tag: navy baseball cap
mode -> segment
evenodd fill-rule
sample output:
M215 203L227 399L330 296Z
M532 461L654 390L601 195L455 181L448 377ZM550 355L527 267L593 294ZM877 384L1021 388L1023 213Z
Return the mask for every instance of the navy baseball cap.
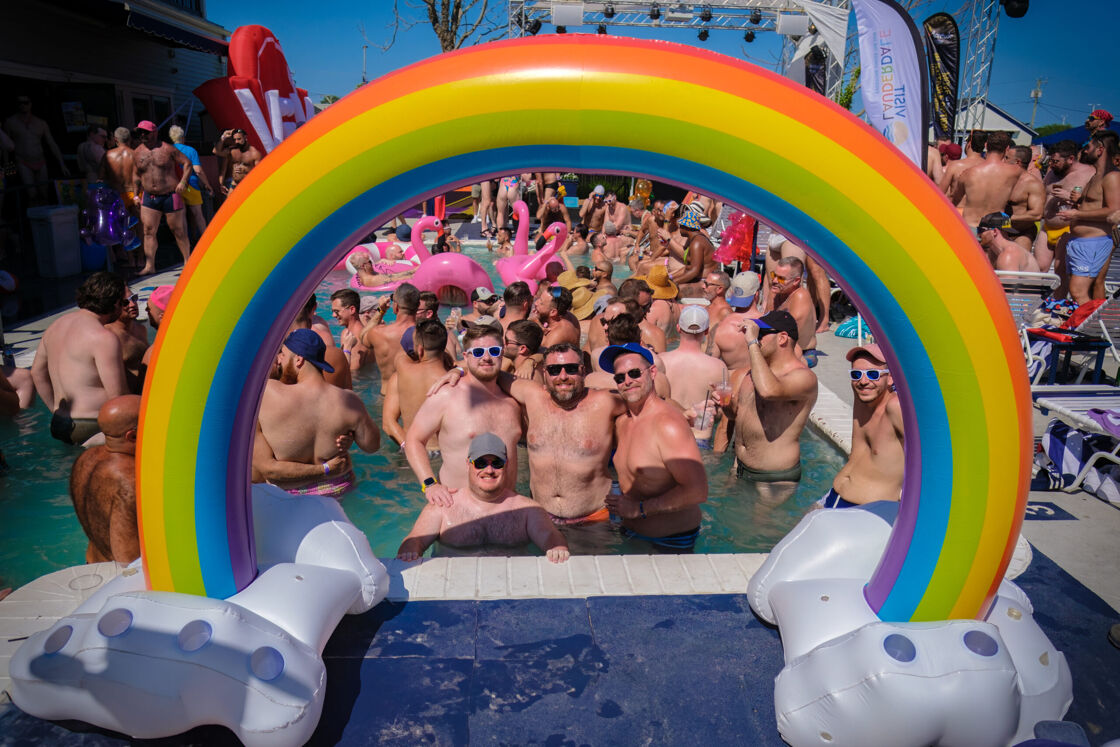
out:
M300 356L324 372L333 373L335 369L325 361L325 353L326 347L324 342L317 333L309 329L300 328L291 332L282 344L294 354Z
M627 343L620 345L611 345L604 349L599 358L599 366L608 373L614 373L614 361L620 356L628 354L637 354L641 356L652 366L654 363L652 352L638 343Z

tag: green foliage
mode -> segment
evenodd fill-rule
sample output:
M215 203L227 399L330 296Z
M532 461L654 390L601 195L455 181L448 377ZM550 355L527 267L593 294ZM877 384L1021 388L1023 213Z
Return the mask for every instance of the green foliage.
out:
M836 103L850 111L854 97L855 90L859 84L861 68L857 66L853 71L850 79L837 94Z
M1044 136L1074 128L1072 125L1059 123L1054 123L1037 127L1036 130L1039 136Z

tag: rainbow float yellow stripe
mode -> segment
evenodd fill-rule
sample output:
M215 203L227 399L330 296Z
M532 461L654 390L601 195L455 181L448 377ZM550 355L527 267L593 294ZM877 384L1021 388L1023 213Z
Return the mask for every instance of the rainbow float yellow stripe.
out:
M866 591L869 603L887 622L983 616L1006 567L1023 517L1029 466L1030 408L1025 365L1002 289L957 212L918 170L877 133L847 112L785 79L737 60L682 45L609 37L565 35L488 44L430 59L374 81L319 114L262 161L224 205L185 269L156 342L155 363L145 388L139 457L140 514L145 568L152 588L224 597L247 585L256 573L247 503L251 437L267 368L296 309L354 241L407 206L461 184L519 171L612 171L692 186L748 209L809 248L874 321L902 395L907 433L906 479L901 510L887 549Z

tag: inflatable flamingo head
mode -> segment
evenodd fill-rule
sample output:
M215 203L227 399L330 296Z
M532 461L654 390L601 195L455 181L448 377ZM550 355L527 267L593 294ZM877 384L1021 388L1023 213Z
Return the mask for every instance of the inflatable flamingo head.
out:
M423 241L423 234L428 231L443 232L443 224L441 220L433 216L422 216L412 228L411 237L411 246L421 261L425 260L431 256Z

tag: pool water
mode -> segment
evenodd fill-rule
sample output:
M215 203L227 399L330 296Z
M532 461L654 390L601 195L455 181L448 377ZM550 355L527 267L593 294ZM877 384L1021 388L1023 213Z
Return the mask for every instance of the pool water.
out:
M0 587L21 585L49 572L84 562L87 540L74 514L68 490L69 470L80 452L49 437L49 412L40 401L33 408L10 421L0 421L0 447L9 465L8 473L0 477ZM731 451L721 455L702 452L709 479L709 499L702 507L703 520L696 552L768 552L828 488L845 457L809 427L801 436L803 477L793 495L780 503L760 493L754 483L733 477L734 459ZM424 501L406 459L389 438L382 433L382 448L372 455L352 449L357 485L341 502L352 522L365 532L377 557L393 557ZM623 538L606 524L589 527L563 528L574 553L650 553L649 544ZM375 422L380 424L382 403L378 373L356 375L353 387L367 405ZM337 337L339 329L329 316L329 293L346 286L348 274L332 271L316 291L320 314L330 321ZM519 491L528 495L528 466L526 449L519 450ZM493 271L491 256L483 249L468 248L467 252ZM447 549L436 546L436 554L448 554ZM532 546L516 552L538 553ZM508 547L493 551L508 554Z

